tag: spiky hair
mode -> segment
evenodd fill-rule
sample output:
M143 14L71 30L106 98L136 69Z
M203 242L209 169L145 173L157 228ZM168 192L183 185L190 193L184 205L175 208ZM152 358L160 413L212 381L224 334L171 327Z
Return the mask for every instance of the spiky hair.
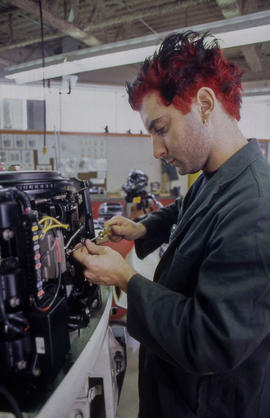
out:
M215 93L217 98L222 104L228 114L238 120L240 119L240 111L242 91L241 84L241 80L243 73L239 70L238 66L226 59L221 50L216 39L208 33L201 34L192 31L188 31L183 33L172 34L165 38L160 47L153 56L145 59L135 81L131 83L127 83L127 90L129 97L129 103L134 110L139 110L143 99L146 94L155 90L159 94L163 104L168 105L172 104L184 114L188 113L191 107L192 99L200 88L204 86L212 88Z

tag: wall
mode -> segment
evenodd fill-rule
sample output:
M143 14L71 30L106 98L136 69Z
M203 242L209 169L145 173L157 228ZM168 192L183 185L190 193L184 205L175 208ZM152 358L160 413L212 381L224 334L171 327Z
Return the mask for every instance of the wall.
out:
M79 85L72 88L70 95L67 88L53 83L50 88L44 89L40 86L5 84L0 84L0 128L27 129L26 106L26 100L46 100L46 115L47 131L66 131L89 132L104 132L105 126L108 126L109 132L118 133L125 133L130 130L133 133L146 132L138 113L133 111L129 106L127 95L123 87L113 86ZM10 101L10 113L11 125L5 126L4 113L4 103Z
M245 136L249 138L253 137L265 139L270 139L270 95L263 96L259 96L243 97L243 101L241 111L241 118L239 122L239 126Z

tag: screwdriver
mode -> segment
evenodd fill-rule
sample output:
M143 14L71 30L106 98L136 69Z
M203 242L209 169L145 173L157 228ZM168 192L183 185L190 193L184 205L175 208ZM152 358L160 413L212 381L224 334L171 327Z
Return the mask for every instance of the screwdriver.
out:
M99 234L88 241L93 242L99 239L102 239L109 235L111 232L111 228L106 228L102 231L98 232L98 233ZM80 246L78 246L72 249L68 250L67 249L67 254L69 255L75 251L85 246L85 241L84 239Z

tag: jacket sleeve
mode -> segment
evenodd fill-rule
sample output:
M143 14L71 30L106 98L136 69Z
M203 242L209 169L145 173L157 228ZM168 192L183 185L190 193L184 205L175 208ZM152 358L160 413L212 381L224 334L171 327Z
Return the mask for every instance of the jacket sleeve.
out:
M169 205L157 211L150 214L145 218L141 221L145 226L147 230L147 234L144 238L136 240L135 243L135 248L137 256L141 259L145 257L150 253L159 247L161 244L169 241L170 234L172 225L176 224L181 212L181 206L183 198L178 198L175 203Z
M163 359L175 365L179 365L189 372L202 375L223 372L237 367L253 353L270 331L270 200L261 198L251 200L235 207L224 217L215 219L213 231L208 243L206 255L200 267L196 291L192 297L186 297L159 284L151 282L137 275L132 278L128 286L128 329L131 335Z

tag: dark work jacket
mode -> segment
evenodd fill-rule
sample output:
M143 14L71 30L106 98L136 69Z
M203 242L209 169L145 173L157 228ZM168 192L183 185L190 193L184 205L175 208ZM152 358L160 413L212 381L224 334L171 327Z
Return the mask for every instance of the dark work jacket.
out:
M203 176L199 177L187 194L185 199L151 214L143 222L148 230L145 238L136 241L136 248L139 258L145 256L169 238L169 232L173 223L177 225L170 239L170 243L155 272L154 283L137 274L131 278L128 287L128 329L130 334L141 342L139 374L140 407L139 418L270 418L270 165L261 153L257 142L253 139L227 161L210 179L196 198Z

